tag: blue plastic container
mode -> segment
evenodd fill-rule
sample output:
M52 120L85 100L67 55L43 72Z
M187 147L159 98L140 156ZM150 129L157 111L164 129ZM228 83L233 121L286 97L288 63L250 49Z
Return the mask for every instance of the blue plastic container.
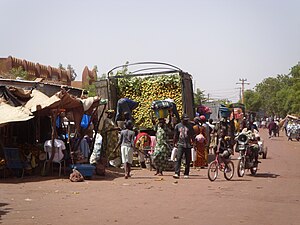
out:
M225 118L230 117L231 111L229 108L225 107L220 106L222 107L219 108L219 112L221 116L221 117Z
M75 165L70 165L70 166L73 170L74 168L80 172L84 177L92 177L93 174L95 170L95 166L88 164L73 164Z

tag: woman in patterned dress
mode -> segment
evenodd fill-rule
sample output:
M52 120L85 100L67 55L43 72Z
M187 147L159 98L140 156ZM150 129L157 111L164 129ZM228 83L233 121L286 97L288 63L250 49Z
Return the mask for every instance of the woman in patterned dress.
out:
M163 170L165 170L168 160L168 156L167 139L167 134L165 130L164 129L165 124L165 120L164 118L160 118L158 123L156 135L156 144L155 149L153 154L154 158L153 161L156 168L156 172L155 175L163 176Z
M199 167L203 168L206 164L205 156L205 152L206 140L205 127L201 126L200 123L200 118L196 117L194 120L195 124L193 127L196 137L195 136L195 141L196 159L193 166L198 167Z

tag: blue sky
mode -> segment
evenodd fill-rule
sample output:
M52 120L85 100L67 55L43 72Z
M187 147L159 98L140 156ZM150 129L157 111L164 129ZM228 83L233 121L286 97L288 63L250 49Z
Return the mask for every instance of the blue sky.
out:
M300 1L296 0L225 0L154 0L148 1L144 0L87 0L83 1L75 0L53 0L49 1L35 0L0 0L0 23L1 27L0 44L0 57L6 57L10 55L43 64L54 66L72 64L80 78L85 64L90 68L97 64L100 75L107 72L112 68L125 62L156 61L170 63L193 75L195 87L205 91L212 98L228 98L234 101L239 99L239 78L246 78L250 84L245 88L252 88L265 78L279 74L287 74L290 68L300 62Z

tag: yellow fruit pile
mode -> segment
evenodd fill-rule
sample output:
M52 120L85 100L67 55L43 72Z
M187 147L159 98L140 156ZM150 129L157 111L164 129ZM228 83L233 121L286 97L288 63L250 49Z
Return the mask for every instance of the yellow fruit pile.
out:
M158 100L163 100L168 98L173 99L176 104L179 114L181 115L183 106L182 101L182 94L181 79L179 74L173 74L171 75L152 76L146 77L131 77L119 78L117 88L118 98L128 98L133 100L139 102L139 107L133 111L133 117L135 120L135 125L140 128L152 128L152 124L151 119L154 115L154 111L150 108L153 101Z

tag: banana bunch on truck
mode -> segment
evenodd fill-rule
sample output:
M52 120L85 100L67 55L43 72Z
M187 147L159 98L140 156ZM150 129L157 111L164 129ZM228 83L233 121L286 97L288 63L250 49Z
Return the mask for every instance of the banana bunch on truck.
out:
M151 119L153 116L153 111L151 107L152 102L157 100L172 99L176 105L179 113L181 115L183 111L183 98L182 79L180 74L161 75L142 77L129 77L119 78L117 84L117 94L118 98L128 98L140 103L139 105L133 112L133 117L135 121L136 126L146 128L152 128L153 124Z

